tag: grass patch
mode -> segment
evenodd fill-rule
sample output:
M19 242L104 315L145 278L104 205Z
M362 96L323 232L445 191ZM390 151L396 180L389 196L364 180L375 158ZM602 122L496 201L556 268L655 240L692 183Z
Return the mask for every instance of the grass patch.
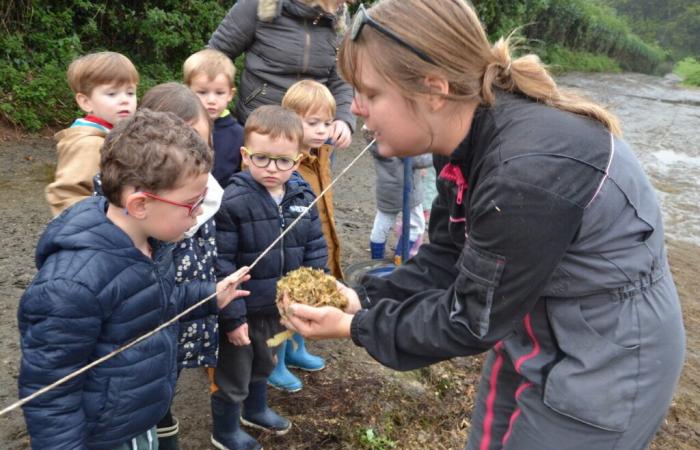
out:
M688 57L677 63L673 70L676 75L680 76L683 80L683 85L700 87L700 62L694 58Z
M559 74L571 71L588 72L611 72L618 73L622 71L620 64L608 56L577 50L572 50L557 45L546 47L541 54L542 58L549 66L550 70L554 73Z

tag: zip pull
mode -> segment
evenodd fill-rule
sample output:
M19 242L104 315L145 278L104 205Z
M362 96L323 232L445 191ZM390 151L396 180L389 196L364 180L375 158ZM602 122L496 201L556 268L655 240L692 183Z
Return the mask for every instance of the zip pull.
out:
M278 205L278 210L280 222L280 226L284 229L286 225L285 222L282 205L280 205L282 204Z

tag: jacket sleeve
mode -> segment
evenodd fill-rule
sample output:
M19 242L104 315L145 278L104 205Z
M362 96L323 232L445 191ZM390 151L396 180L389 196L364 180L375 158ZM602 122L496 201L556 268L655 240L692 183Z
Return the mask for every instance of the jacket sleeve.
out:
M317 268L324 268L327 266L328 254L327 244L323 235L320 217L318 211L314 205L309 213L311 219L309 235L305 245L304 254L303 266Z
M193 280L186 282L176 284L174 288L174 295L178 296L179 298L176 304L183 305L182 310L177 312L180 313L186 309L191 307L215 293L216 289L216 283L209 281ZM213 296L209 301L194 309L188 314L182 317L180 321L188 321L203 318L209 315L219 313L216 296Z
M81 368L90 362L101 329L103 313L98 300L95 295L83 286L66 280L55 280L39 285L32 285L22 297L18 312L18 319L21 337L22 355L19 378L19 396L23 398ZM33 448L50 449L84 449L86 436L85 425L85 413L83 409L83 388L86 374L81 374L34 399L23 407L26 422Z
M233 205L225 199L215 217L216 229L216 241L218 250L218 254L215 263L215 268L217 279L221 280L232 273L237 269L236 258L238 251L238 227L231 210ZM220 319L221 325L225 332L231 331L246 322L246 316L247 312L245 300L241 298L230 302L225 308L220 311Z
M233 5L212 35L208 43L208 47L221 51L234 60L240 55L245 52L255 39L255 33L257 22L257 16L258 0L239 0Z
M353 88L339 76L336 65L331 70L327 84L328 89L331 91L336 101L336 119L341 120L347 123L353 132L354 132L356 125L356 117L352 114L350 110L354 94Z
M85 136L70 145L62 145L59 141L57 164L55 175L55 180L46 187L46 197L54 217L64 210L83 199L89 197L93 194L93 177L99 172L100 150L105 138L101 136Z
M507 336L532 308L577 231L582 215L581 207L555 194L513 178L494 175L481 183L472 194L473 201L468 216L472 227L453 272L455 276L451 284L445 286L445 267L452 259L425 261L423 247L419 252L418 261L395 270L382 285L373 280L365 282L372 306L357 313L352 322L351 331L354 342L365 347L370 354L381 363L398 370L409 370L453 357L469 355L485 351ZM415 284L425 290L399 288L394 294L387 287ZM430 243L427 249L436 258L443 258ZM431 288L425 279L436 278ZM441 217L440 227L446 227L445 220Z

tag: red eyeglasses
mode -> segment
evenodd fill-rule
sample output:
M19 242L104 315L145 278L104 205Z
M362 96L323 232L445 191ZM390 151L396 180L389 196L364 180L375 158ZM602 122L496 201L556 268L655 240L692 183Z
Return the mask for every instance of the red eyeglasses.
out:
M155 194L145 191L139 191L140 193L149 198L169 204L185 208L188 210L188 216L194 217L197 210L200 206L204 203L208 188L205 188L204 190L193 203L190 204L177 202L163 198Z

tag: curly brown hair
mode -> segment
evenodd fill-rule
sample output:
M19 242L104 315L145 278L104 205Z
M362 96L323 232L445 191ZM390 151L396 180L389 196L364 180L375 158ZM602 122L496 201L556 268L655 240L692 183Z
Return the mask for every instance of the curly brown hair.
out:
M168 112L155 112L148 109L140 109L132 117L119 122L107 136L101 150L101 159L100 164L103 194L111 203L122 207L121 195L123 187L130 186L152 192L176 188L183 178L210 172L213 158L212 152L196 131L175 115Z

